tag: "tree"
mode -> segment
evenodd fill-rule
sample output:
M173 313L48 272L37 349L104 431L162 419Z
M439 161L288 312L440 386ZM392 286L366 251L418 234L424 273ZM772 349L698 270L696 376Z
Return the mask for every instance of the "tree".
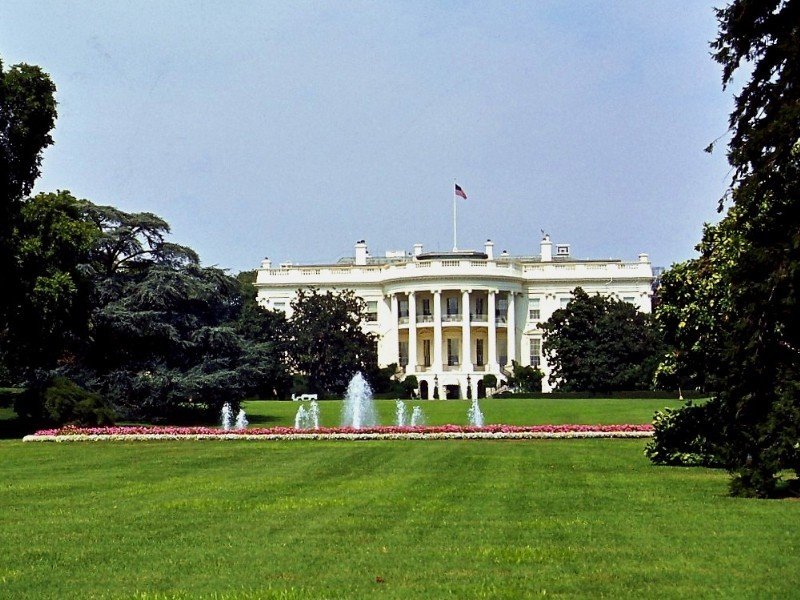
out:
M290 353L291 361L296 370L307 376L310 389L315 393L342 395L353 375L358 372L371 372L377 368L376 336L364 331L361 326L366 314L366 303L348 290L338 293L328 292L321 294L316 290L306 291L301 289L292 303Z
M61 362L69 362L88 335L89 301L91 278L88 266L89 254L99 235L93 224L87 220L83 208L84 204L65 190L54 193L42 193L22 203L15 233L17 280L15 288L17 301L8 314L9 319L6 325L6 340L12 350L7 360L17 373L23 375L34 369L51 369Z
M660 339L650 316L640 312L629 303L597 295L591 296L578 286L573 292L573 298L565 308L557 310L543 326L544 334L543 348L551 368L550 381L560 391L596 391L607 392L617 390L647 389L650 385L661 351Z
M508 379L508 386L515 388L516 392L529 393L541 393L544 374L541 370L532 366L524 366L515 361L512 361L512 374ZM496 385L496 378L494 382Z
M16 319L16 310L25 302L23 288L7 283L21 281L26 273L20 271L17 261L17 245L14 234L19 223L23 200L30 192L39 174L43 150L53 143L50 133L54 127L56 115L55 87L47 74L38 67L24 64L15 65L6 71L0 58L0 281L6 282L0 298L0 361L4 357L15 356L17 350L9 338L9 324Z
M719 203L719 211L730 206L718 227L706 229L699 262L690 268L703 268L715 278L714 290L700 292L697 297L704 302L708 292L721 302L716 314L704 315L707 307L675 302L674 306L686 308L686 318L667 323L678 351L688 358L694 353L708 360L703 365L717 387L723 460L733 474L732 491L737 494L767 496L775 495L783 468L800 472L800 374L800 315L797 308L800 279L800 143L800 0L735 0L717 12L720 33L712 44L715 60L723 66L722 84L726 89L742 66L749 77L738 94L730 118L731 137L727 154L734 173L729 190ZM683 322L701 324L696 335L684 336L674 330Z
M728 336L723 325L728 319L730 299L723 281L726 265L738 262L738 244L733 243L728 220L716 225L706 225L703 240L697 247L700 257L673 266L662 274L654 316L666 343L666 351L656 372L656 386L664 389L687 388L714 391L719 388L715 370L722 360Z

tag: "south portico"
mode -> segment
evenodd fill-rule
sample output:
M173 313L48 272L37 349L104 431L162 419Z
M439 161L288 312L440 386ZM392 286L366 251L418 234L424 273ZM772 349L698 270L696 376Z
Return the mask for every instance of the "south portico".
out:
M467 388L475 398L486 391L481 382L485 374L493 374L500 381L506 377L514 360L519 360L518 298L522 293L522 285L512 281L483 281L477 279L448 282L438 281L434 287L421 282L410 288L406 285L388 288L386 298L390 308L390 322L397 325L389 328L390 334L383 341L385 362L398 364L406 376L414 374L420 385L421 398L468 397Z

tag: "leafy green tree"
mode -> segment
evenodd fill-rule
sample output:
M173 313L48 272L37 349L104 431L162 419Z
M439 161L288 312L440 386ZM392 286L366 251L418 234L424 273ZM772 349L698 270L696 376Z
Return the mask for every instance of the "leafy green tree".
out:
M598 295L590 296L579 286L573 292L573 298L565 308L557 310L543 326L544 334L543 349L551 366L550 383L555 385L559 391L598 391L633 390L649 388L662 351L660 338L650 316L640 312L629 303Z
M292 303L292 315L289 322L291 335L290 348L291 361L295 369L308 377L308 383L311 390L321 394L342 394L353 375L360 371L368 373L377 369L377 352L375 336L362 330L362 323L366 315L366 304L351 291L320 293L316 290L307 291L301 289Z
M16 375L17 379L29 379L36 369L50 369L61 363L70 362L88 336L89 299L91 282L88 266L89 253L97 237L97 232L91 222L86 221L81 202L64 190L54 193L42 193L22 203L14 233L16 258L15 267L17 275L13 289L8 290L15 303L7 305L4 341L6 354L5 363Z
M713 278L713 287L696 292L697 303L674 297L663 321L684 365L695 357L718 393L721 454L732 475L732 492L744 495L770 496L776 493L782 469L800 470L800 381L798 349L800 345L800 314L797 309L800 279L800 145L800 0L735 0L717 12L720 32L712 45L715 60L723 66L722 85L727 88L741 69L747 79L737 95L730 119L731 136L727 154L733 173L731 185L718 207L730 206L718 227L706 229L700 257L689 269L692 273L705 273ZM679 331L681 323L694 328L686 334ZM719 303L710 308L711 299Z
M515 361L512 361L512 374L508 379L507 384L511 387L515 388L517 392L528 393L541 393L542 389L542 381L544 377L544 373L537 368L530 366L524 366Z
M16 229L20 222L23 200L30 192L39 174L43 150L53 143L51 132L55 124L56 114L55 87L47 74L38 67L19 63L6 71L0 58L0 281L5 282L3 291L0 295L0 360L16 357L18 349L13 345L20 340L8 329L18 317L17 310L26 302L23 287L15 284L24 280L26 273L22 272L17 261L17 250ZM64 287L61 283L53 280L48 283L51 290Z

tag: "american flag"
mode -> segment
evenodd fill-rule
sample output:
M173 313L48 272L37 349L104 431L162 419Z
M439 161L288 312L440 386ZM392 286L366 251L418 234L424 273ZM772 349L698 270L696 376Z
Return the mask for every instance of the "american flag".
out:
M457 184L455 184L455 195L460 197L467 200L467 196L463 189Z

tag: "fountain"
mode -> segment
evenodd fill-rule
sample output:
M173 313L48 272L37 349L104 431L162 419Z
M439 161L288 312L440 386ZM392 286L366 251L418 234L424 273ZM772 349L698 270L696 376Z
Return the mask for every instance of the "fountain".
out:
M232 426L232 411L230 403L226 402L223 406L221 412L221 425L224 430L230 430Z
M310 421L310 425L316 430L319 429L319 406L316 400L311 400L308 411L308 420Z
M420 406L414 406L412 411L410 423L412 427L416 426L420 426L425 424L425 420L424 415Z
M482 427L484 424L484 416L480 409L477 398L474 398L468 411L467 415L470 426L478 427Z
M405 402L399 399L396 402L396 425L401 427L407 425L407 412Z
M235 426L236 430L241 430L246 429L249 423L246 417L246 413L245 413L244 409L240 409L237 415Z
M305 429L307 424L308 418L308 412L305 407L306 406L300 405L296 413L294 424L295 429Z
M372 395L372 391L368 383L360 372L354 375L348 386L343 406L341 424L344 427L351 427L357 429L374 426L378 424L375 406Z

